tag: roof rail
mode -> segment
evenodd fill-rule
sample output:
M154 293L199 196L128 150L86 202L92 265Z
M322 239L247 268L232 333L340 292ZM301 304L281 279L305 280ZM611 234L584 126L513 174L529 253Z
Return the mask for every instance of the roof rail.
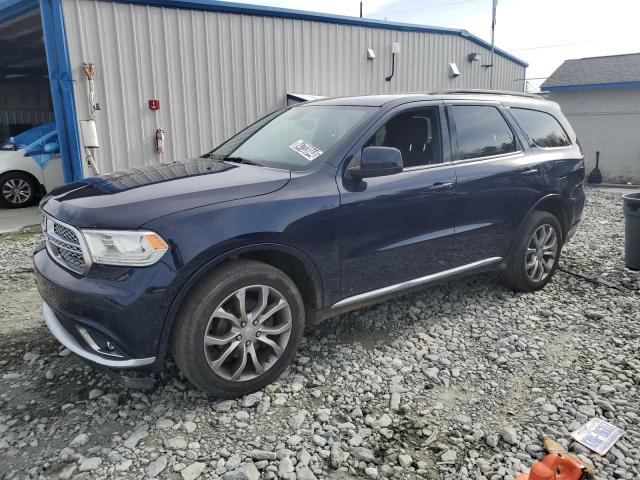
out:
M529 93L510 91L497 90L481 89L445 89L441 90L427 92L430 94L476 94L499 95L504 95L526 97L531 98L542 99L542 97L538 95Z

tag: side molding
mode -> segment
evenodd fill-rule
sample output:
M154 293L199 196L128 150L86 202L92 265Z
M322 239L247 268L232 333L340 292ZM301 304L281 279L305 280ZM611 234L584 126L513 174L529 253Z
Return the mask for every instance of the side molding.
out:
M461 266L403 282L360 294L344 299L334 304L330 309L334 310L354 304L366 301L373 298L395 293L407 289L418 286L427 284L447 277L466 272L489 265L500 262L503 257L492 257Z

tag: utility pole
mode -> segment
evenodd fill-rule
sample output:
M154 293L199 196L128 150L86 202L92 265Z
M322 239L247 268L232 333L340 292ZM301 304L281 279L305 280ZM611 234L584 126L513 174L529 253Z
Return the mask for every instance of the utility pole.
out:
M490 79L490 89L493 89L494 65L495 65L494 60L494 42L495 34L496 16L497 4L498 0L493 0L492 16L491 35L491 56Z
M360 1L360 18L364 17L363 16L363 3L364 2Z

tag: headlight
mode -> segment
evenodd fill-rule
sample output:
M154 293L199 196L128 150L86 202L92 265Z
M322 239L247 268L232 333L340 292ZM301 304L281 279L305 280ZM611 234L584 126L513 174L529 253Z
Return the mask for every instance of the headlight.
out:
M147 266L156 263L168 249L168 245L158 234L148 231L119 231L97 230L82 230L91 258L93 263L120 266Z

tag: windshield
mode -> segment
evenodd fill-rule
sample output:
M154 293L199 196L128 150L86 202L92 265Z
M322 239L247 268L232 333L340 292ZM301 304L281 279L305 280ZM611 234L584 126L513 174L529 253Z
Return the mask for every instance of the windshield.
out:
M235 160L272 167L294 170L304 170L313 162L321 158L349 132L373 111L373 107L357 106L339 106L305 105L276 112L257 122L223 144L210 154L215 157L228 157Z

